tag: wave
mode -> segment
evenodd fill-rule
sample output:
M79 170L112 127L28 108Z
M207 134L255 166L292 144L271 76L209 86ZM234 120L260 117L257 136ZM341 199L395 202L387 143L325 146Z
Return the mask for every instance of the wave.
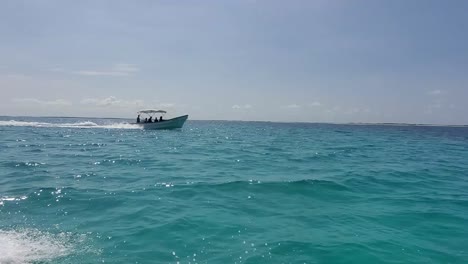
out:
M244 187L247 185L254 185L271 188L272 187L277 187L281 188L285 186L290 187L309 187L316 186L325 187L338 190L347 190L347 187L340 184L334 181L327 180L313 179L302 179L298 180L278 181L267 181L263 182L254 180L244 181L240 180L234 181L209 184L207 185L222 187Z
M346 192L350 191L349 187L340 183L333 181L313 179L302 179L304 180L288 181L269 181L263 182L254 180L246 181L237 181L213 183L203 182L193 182L181 184L169 182L164 182L155 184L156 187L163 187L165 188L170 187L175 190L187 191L192 190L203 191L221 191L224 193L243 191L262 193L289 193L313 195L317 192L333 193Z
M0 206L4 205L4 202L7 201L9 202L14 201L19 201L27 199L27 196L16 197L12 197L4 196L0 198Z
M50 261L54 259L67 256L73 252L73 244L76 242L74 237L68 233L53 234L32 229L26 229L22 230L0 230L0 257L0 263L9 263L13 264L20 263L33 263Z
M0 126L24 127L46 127L51 128L49 127L64 128L94 128L117 129L141 129L141 127L137 125L126 123L116 123L100 125L90 121L79 122L73 123L57 123L37 122L19 121L13 120L8 121L0 121Z

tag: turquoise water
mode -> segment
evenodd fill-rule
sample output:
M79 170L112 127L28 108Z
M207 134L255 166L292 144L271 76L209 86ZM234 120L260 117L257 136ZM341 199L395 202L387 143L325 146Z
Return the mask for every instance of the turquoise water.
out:
M245 122L189 121L181 131L143 131L116 119L42 118L1 117L0 122L0 263L305 263L468 263L468 127L374 126Z

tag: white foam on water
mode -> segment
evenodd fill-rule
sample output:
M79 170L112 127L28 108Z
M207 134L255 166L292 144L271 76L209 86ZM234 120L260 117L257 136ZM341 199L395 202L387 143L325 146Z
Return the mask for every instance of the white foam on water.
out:
M99 126L95 123L90 121L83 121L85 122L69 123L64 123L54 124L52 125L57 125L65 127L94 127Z
M48 127L71 128L94 128L117 129L141 129L142 127L134 124L124 123L115 123L103 125L99 125L93 122L89 121L80 122L74 123L57 123L35 122L19 121L13 120L8 121L0 121L0 126L28 127Z
M27 196L14 197L2 196L4 197L0 197L0 206L4 205L5 200L6 201L10 202L15 201L19 201L24 200L28 198ZM1 264L1 261L0 263Z
M143 129L143 127L135 124L125 123L115 123L107 125L102 125L98 126L99 128L114 129Z
M33 122L27 122L11 120L9 121L0 121L0 126L41 126L41 124L45 124L47 123Z
M13 264L34 263L48 261L61 257L64 257L72 253L74 249L72 235L68 233L51 234L51 233L30 229L23 230L7 230L9 231L0 230L0 264Z

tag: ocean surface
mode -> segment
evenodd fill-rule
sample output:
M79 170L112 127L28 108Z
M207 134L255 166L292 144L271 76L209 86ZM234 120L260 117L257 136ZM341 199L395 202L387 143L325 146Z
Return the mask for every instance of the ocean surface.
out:
M287 263L468 263L468 127L452 127L312 124L298 123L188 121L182 130L170 131L147 131L139 129L121 119L42 118L0 117L0 263Z

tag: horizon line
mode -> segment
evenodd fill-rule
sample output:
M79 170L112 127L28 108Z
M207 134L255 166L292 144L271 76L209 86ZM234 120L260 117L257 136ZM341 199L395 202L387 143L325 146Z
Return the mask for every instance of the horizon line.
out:
M303 121L282 121L260 120L240 120L218 119L189 119L189 121L213 121L236 122L253 122L276 123L292 123L315 124L320 124L343 125L372 125L395 126L419 126L442 127L468 127L468 124L442 124L420 123L413 123L391 122L325 122ZM0 115L0 117L11 117L42 118L78 118L87 119L85 118L94 119L131 119L133 118L117 117L100 117L78 116L27 116L19 115L17 116L13 115Z

